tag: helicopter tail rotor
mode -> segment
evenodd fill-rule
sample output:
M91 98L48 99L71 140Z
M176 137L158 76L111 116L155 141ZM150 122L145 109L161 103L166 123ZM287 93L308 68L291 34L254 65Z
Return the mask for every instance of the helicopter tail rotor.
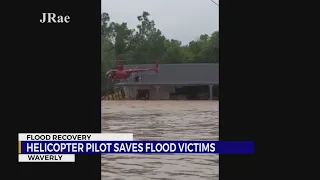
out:
M158 61L157 60L153 61L155 62L155 70L158 74L159 69L158 65Z

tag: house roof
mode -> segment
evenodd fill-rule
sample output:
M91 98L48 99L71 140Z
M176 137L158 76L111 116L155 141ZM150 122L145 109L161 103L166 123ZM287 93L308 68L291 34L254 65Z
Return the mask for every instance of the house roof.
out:
M219 64L215 63L193 63L191 64L159 64L159 71L158 73L151 71L143 72L139 72L132 74L132 77L127 79L128 82L124 81L119 83L115 85L135 85L142 84L140 85L147 84L165 84L188 85L202 85L206 84L219 85ZM124 65L124 69L147 68L152 68L156 66L153 64L141 64L139 65ZM136 75L142 76L141 82L134 82L133 77L138 76Z

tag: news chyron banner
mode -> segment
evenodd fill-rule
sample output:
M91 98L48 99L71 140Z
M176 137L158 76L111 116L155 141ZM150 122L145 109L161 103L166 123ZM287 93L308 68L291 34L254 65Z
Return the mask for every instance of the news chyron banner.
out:
M254 154L254 141L231 141L197 140L172 140L148 141L134 140L133 134L127 133L95 133L97 134L73 133L64 134L56 133L43 133L39 134L31 133L20 133L18 143L18 162L76 162L75 154L158 154Z
M129 133L101 133L89 134L67 133L19 133L18 150L19 155L18 160L20 162L75 162L75 154L84 153L90 150L95 152L98 148L96 142L117 141L133 141L133 134ZM100 146L99 148L103 148L105 146ZM101 149L105 151L106 153L106 149Z

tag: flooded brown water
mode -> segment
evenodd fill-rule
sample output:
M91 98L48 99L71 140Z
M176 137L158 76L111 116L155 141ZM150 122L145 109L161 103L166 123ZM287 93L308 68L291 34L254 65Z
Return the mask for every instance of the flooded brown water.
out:
M107 133L133 133L135 140L218 140L219 128L219 101L102 101L102 132ZM114 155L102 155L102 180L151 180L155 179L168 180L206 180L219 179L219 155L181 155L177 154L163 155L144 155L136 154L132 155L120 154Z

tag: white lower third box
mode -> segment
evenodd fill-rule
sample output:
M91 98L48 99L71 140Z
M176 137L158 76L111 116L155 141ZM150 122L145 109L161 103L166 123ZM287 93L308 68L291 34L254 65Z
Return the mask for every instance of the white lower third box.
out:
M19 162L75 162L75 155L73 154L19 154L18 161Z

